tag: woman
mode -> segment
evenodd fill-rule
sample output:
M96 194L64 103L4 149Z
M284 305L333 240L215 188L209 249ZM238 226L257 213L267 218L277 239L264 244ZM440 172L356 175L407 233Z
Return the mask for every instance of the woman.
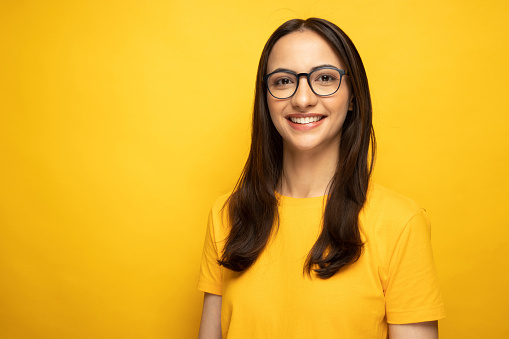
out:
M336 25L321 19L311 18L306 20L290 20L278 28L267 41L258 68L250 154L241 177L232 194L219 198L211 211L205 244L198 288L205 292L200 338L388 338L438 338L437 320L445 316L436 276L430 242L429 223L424 211L412 201L380 186L369 182L375 151L370 93L363 64L351 40Z

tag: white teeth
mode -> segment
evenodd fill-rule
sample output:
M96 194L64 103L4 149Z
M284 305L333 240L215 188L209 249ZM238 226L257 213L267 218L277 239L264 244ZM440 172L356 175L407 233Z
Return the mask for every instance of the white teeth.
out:
M323 118L319 116L316 116L312 117L298 118L290 117L290 119L293 123L304 124L310 123L318 121L322 119Z

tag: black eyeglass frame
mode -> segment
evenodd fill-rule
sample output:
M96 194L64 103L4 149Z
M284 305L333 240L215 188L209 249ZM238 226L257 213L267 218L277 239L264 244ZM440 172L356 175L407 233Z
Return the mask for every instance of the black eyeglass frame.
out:
M341 85L342 79L343 76L348 75L348 72L332 66L322 66L324 67L319 67L308 73L298 73L288 70L283 71L281 70L277 70L264 76L263 80L269 92L274 98L279 99L286 99L290 98L296 94L300 81L300 77L306 76L308 84L310 88L314 94L321 97L325 97L330 96L336 93L339 89ZM310 77L314 72L324 69L332 69L337 71L340 75L339 84L336 90L332 93L324 95L316 93L311 84ZM268 78L272 75L277 73L286 73L294 75L297 79L297 83L294 92L290 95L286 97L281 98L276 96L270 91L268 83Z

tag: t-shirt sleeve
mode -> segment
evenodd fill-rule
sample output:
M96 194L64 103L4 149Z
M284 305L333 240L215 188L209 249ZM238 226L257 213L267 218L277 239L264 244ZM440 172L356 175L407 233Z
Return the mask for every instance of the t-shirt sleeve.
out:
M213 211L209 215L205 240L202 256L200 272L197 289L202 291L218 295L222 295L221 279L222 281L222 273L221 268L217 261L220 256L217 245L215 233Z
M445 318L445 312L437 276L431 245L430 223L425 210L421 209L407 223L400 234L393 251L389 263L386 296L386 310L387 322L393 324L400 324L430 321Z

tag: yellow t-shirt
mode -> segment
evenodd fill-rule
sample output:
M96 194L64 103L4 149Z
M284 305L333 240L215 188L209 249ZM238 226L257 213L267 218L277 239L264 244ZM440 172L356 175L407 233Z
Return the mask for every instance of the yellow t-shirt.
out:
M221 196L213 206L209 219L198 285L198 290L222 296L221 322L223 338L235 339L264 338L290 339L329 338L387 338L387 323L398 324L437 320L445 317L443 302L440 294L431 246L429 221L424 210L411 200L378 185L372 185L365 205L360 214L360 225L362 238L365 243L362 254L359 260L328 279L323 280L315 276L310 278L302 273L307 255L320 233L324 199L320 197L301 199L279 196L280 225L265 249L253 265L243 273L234 272L218 265L228 231L226 213L222 214L221 209L229 195Z

